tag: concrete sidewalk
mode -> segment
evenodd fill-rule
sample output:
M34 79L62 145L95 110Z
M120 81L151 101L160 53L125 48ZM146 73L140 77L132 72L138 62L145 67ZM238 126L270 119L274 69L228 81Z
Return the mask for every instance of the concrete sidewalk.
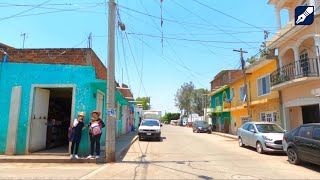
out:
M0 155L0 163L106 163L106 159L103 155L101 159L85 159L85 157L81 157L81 159L74 159L70 160L69 155L53 154L55 153L50 154L46 154L42 155L38 153L39 154L24 155L8 156L4 155ZM138 131L133 131L119 137L116 140L116 160L118 161L122 159L122 158L126 153L132 144L138 139L137 132ZM105 154L105 147L101 147L101 154Z
M213 130L212 134L217 135L228 138L236 140L239 138L235 135L230 134L219 132L214 132Z

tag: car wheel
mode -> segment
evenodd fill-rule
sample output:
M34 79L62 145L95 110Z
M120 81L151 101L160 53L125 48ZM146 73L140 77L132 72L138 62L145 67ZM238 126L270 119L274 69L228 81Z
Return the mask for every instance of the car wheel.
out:
M264 152L262 144L259 142L257 142L256 149L259 154L263 154Z
M161 137L159 137L156 139L160 142L161 141Z
M297 153L296 152L293 148L289 148L287 152L289 162L292 164L295 164L296 165L300 163L300 160Z
M142 141L142 137L140 135L139 137L139 141Z
M244 146L241 136L240 138L239 136L238 141L240 147L244 147L245 145Z
M208 134L211 134L212 132L213 131L208 131Z

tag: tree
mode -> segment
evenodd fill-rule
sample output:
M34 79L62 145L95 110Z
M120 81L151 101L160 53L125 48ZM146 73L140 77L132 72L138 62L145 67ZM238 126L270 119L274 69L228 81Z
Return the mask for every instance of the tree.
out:
M167 113L162 117L161 121L163 122L168 121L170 123L171 120L176 120L180 118L180 113Z
M178 107L180 111L184 111L185 113L185 115L187 115L191 114L192 108L192 102L193 92L195 88L194 84L191 82L187 83L184 83L178 90L175 95L175 103L176 107Z
M200 116L203 116L204 114L203 109L210 106L210 102L209 99L211 99L207 97L208 90L201 88L202 89L198 89L194 90L193 95L192 111Z
M255 56L251 56L253 57L247 58L246 62L250 64L252 64L257 61L258 61L258 58Z
M150 97L139 97L135 99L137 100L136 101L140 104L142 104L143 111L144 110L150 110L151 106L150 105Z
M184 83L178 90L175 96L175 102L180 111L184 111L186 116L187 116L192 113L196 113L201 116L203 115L203 109L205 108L205 104L207 103L207 107L210 107L209 98L206 98L205 94L207 94L208 90L202 88L200 89L195 89L194 83L190 82L188 83ZM207 102L205 103L206 100Z

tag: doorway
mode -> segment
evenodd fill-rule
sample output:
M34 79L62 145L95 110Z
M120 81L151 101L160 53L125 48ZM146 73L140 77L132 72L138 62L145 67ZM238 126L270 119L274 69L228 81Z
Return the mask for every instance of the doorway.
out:
M229 118L224 118L224 133L229 133Z
M308 106L303 106L301 107L302 109L303 124L314 123L320 123L320 114L319 105L310 105Z
M30 138L30 145L29 152L34 153L34 152L43 153L68 153L69 146L68 135L68 129L71 123L73 103L73 88L47 88L35 88L34 93L34 97L33 104L31 121Z

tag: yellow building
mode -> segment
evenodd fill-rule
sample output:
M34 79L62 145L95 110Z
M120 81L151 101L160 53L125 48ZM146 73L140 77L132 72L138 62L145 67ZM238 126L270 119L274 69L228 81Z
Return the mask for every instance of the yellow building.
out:
M267 47L270 49L277 49L278 53L278 69L271 73L271 91L280 91L282 104L282 113L284 121L284 127L286 130L290 130L302 124L320 122L320 75L319 71L320 67L320 6L320 0L269 0L268 4L274 6L276 14L278 27L278 31L267 43ZM294 13L297 6L306 6L304 5L314 6L314 19L313 24L301 26L295 25ZM289 15L289 22L286 24L281 23L282 19L279 13L284 10L288 11Z
M246 68L247 81L248 93L249 108L252 122L253 121L272 122L276 123L281 126L282 126L280 115L281 109L280 107L279 94L277 91L271 91L270 82L270 74L277 69L276 59L272 57L265 56L258 61L252 64ZM245 122L249 121L249 118L246 99L246 94L243 77L239 78L230 84L230 91L232 99L230 109L232 122L234 126L234 134L237 128L241 127Z

